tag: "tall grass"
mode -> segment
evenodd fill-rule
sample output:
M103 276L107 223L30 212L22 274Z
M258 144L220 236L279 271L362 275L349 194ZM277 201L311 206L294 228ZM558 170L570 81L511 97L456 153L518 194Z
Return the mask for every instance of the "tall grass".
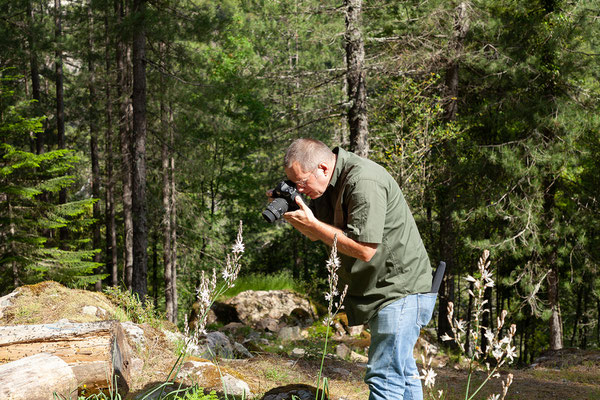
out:
M220 296L219 300L224 300L235 296L245 291L250 290L258 291L259 290L265 291L276 290L291 290L299 293L303 293L305 288L302 283L294 279L289 271L281 271L273 274L266 274L254 273L243 276L239 276L235 283L234 287L228 289Z

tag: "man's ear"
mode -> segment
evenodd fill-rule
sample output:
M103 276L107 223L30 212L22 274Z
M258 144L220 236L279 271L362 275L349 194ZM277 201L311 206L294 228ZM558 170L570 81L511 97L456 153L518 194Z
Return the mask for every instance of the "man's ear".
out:
M331 172L331 171L330 167L328 163L324 161L319 164L318 167L320 169L323 171L324 176L328 176Z

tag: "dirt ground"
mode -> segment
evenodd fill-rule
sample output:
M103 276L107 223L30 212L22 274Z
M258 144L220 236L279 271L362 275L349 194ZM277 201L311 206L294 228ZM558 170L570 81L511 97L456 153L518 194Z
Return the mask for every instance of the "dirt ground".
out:
M532 368L508 369L501 371L501 379L505 379L508 373L512 373L515 377L506 399L517 400L600 400L600 351L583 352L574 350L578 355L571 354L568 365L564 365L567 352L551 357L545 362ZM296 359L280 355L263 353L250 360L221 361L221 364L240 373L256 395L275 387L296 383L315 385L321 359ZM362 380L366 368L365 364L359 364L332 358L326 358L323 370L323 376L328 378L331 398L339 400L368 400L368 389ZM464 400L469 371L451 366L436 368L437 375L435 390L444 390L446 400ZM502 387L500 379L493 379L476 395L475 399L486 399L492 394L501 393ZM475 373L472 378L470 394L475 391L484 378L483 373ZM562 369L555 366L563 363Z
M567 349L559 352L544 354L530 367L501 370L502 380L510 373L514 374L514 381L505 399L518 400L600 400L600 350L589 350ZM22 293L13 300L14 304L0 313L0 325L48 323L64 318L80 322L87 322L91 320L119 318L119 309L102 294L80 290L67 289L53 282L45 282L22 288ZM219 364L249 384L255 399L260 399L264 393L273 388L293 384L316 385L321 362L322 342L313 339L289 344L284 348L275 343L266 350L255 349L254 358L242 360L220 360ZM325 360L321 376L327 378L331 400L368 400L368 389L363 380L366 364L347 361L328 355ZM167 345L164 337L159 330L144 326L147 343L144 353L137 355L144 359L144 368L139 381L134 382L137 389L164 381L173 364L176 352L173 345ZM436 390L444 390L446 400L464 400L468 377L468 371L452 364L441 355L436 364ZM487 399L489 395L502 392L500 380L495 379L486 384L474 399ZM89 316L81 313L81 308L86 305L94 305L104 310L106 315L102 318ZM475 373L472 378L470 394L474 392L485 377L480 373ZM289 357L291 347L296 347L306 350L306 355L300 358ZM241 342L244 337L235 339Z

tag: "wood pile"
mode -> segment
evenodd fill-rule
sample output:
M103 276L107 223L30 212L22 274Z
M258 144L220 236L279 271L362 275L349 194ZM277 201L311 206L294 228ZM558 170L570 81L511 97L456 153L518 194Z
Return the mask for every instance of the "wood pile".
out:
M129 391L130 383L130 361L129 348L121 325L116 320L86 323L60 323L37 325L0 326L0 399L53 399L53 391L67 399L77 398L78 389L85 387L89 393L110 387L115 388L123 395Z

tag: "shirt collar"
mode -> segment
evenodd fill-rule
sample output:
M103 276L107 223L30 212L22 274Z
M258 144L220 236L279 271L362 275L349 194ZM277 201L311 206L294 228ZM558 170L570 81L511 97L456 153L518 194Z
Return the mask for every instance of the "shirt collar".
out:
M346 159L348 154L345 150L340 147L336 147L332 150L336 155L336 163L335 168L329 183L330 186L335 187L336 184L339 177L340 176L345 165Z

